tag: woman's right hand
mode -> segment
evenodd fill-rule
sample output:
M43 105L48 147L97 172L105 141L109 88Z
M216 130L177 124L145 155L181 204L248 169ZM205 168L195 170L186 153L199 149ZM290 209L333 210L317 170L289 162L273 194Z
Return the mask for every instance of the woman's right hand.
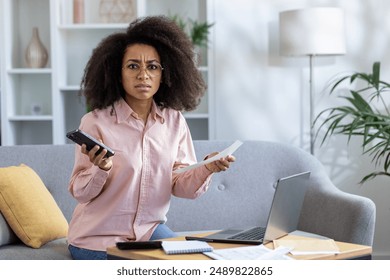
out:
M102 150L97 156L96 153L100 147L97 145L94 147L89 151L87 151L86 146L84 143L81 147L81 152L89 157L90 161L101 169L106 171L110 170L113 164L112 161L112 156L110 157L103 157L106 155L107 151L106 149Z

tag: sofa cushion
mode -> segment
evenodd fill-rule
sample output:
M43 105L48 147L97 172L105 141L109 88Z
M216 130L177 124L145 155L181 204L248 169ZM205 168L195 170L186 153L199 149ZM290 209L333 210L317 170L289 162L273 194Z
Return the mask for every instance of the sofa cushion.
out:
M49 242L44 245L38 249L33 249L27 246L21 242L10 245L5 245L0 248L0 260L73 260L69 251L66 238L61 238Z
M18 241L18 239L15 234L9 226L8 224L1 213L0 214L0 246L1 246L14 243L14 242Z
M27 245L34 248L38 248L50 241L67 236L68 224L64 216L53 198L36 172L26 165L22 164L18 166L12 166L0 168L0 210L11 228L20 239Z

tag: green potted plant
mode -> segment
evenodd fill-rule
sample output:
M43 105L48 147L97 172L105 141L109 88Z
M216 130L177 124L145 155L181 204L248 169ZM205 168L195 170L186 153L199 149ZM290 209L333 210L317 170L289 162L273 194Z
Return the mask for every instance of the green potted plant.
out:
M381 170L373 172L363 177L361 183L380 175L390 176L390 114L388 106L385 101L383 94L390 91L390 84L380 80L380 62L374 62L371 73L356 72L337 78L331 83L330 94L335 93L344 83L349 83L349 87L347 95L337 95L346 101L346 105L339 106L323 110L317 117L314 124L320 123L317 134L325 128L325 133L322 139L322 143L333 134L342 134L348 136L348 143L352 136L362 137L362 154L369 154L376 166L382 165Z
M215 23L201 22L191 20L190 37L192 42L194 46L203 47L207 47L208 41L209 30L214 24Z
M214 24L215 23L202 22L195 20L190 19L186 22L182 17L178 15L175 15L171 17L182 30L184 30L190 39L194 47L207 47L208 41L209 43L208 37L210 29Z

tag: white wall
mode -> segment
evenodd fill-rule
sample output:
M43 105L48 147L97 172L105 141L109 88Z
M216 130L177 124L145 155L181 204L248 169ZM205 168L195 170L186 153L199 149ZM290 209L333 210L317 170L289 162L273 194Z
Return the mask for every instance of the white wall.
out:
M390 1L378 0L314 0L310 1L298 0L215 0L215 29L212 44L215 49L215 86L216 92L215 105L215 134L217 139L266 140L289 143L308 150L309 112L309 58L290 58L278 56L278 17L280 11L315 6L330 6L343 7L345 14L347 37L347 54L339 57L323 58L316 58L314 74L316 98L316 115L322 110L338 102L324 91L326 84L334 75L347 71L370 71L373 61L382 61L382 79L390 82L390 56L388 52L390 36ZM333 182L342 190L371 198L377 205L377 225L374 243L374 256L378 258L384 257L390 259L390 177L380 177L363 185L357 184L363 176L375 169L369 157L361 155L360 142L354 139L348 146L344 136L336 136L322 147L316 146L316 155L326 167Z

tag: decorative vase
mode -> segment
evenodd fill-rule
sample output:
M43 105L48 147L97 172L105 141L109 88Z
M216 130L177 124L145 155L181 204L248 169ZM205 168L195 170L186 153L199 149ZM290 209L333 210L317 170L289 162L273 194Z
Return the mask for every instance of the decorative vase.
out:
M39 36L39 32L37 27L34 27L33 30L32 37L28 46L26 50L25 55L26 62L28 67L33 68L42 68L46 66L48 59L48 55L47 51L45 47L42 43Z
M73 0L73 22L77 24L82 23L84 23L84 0Z
M193 60L196 66L200 66L202 62L201 59L202 59L201 48L198 46L194 46L194 53Z
M135 4L134 0L100 0L99 11L101 22L106 23L127 23L134 19L136 15L136 11Z

